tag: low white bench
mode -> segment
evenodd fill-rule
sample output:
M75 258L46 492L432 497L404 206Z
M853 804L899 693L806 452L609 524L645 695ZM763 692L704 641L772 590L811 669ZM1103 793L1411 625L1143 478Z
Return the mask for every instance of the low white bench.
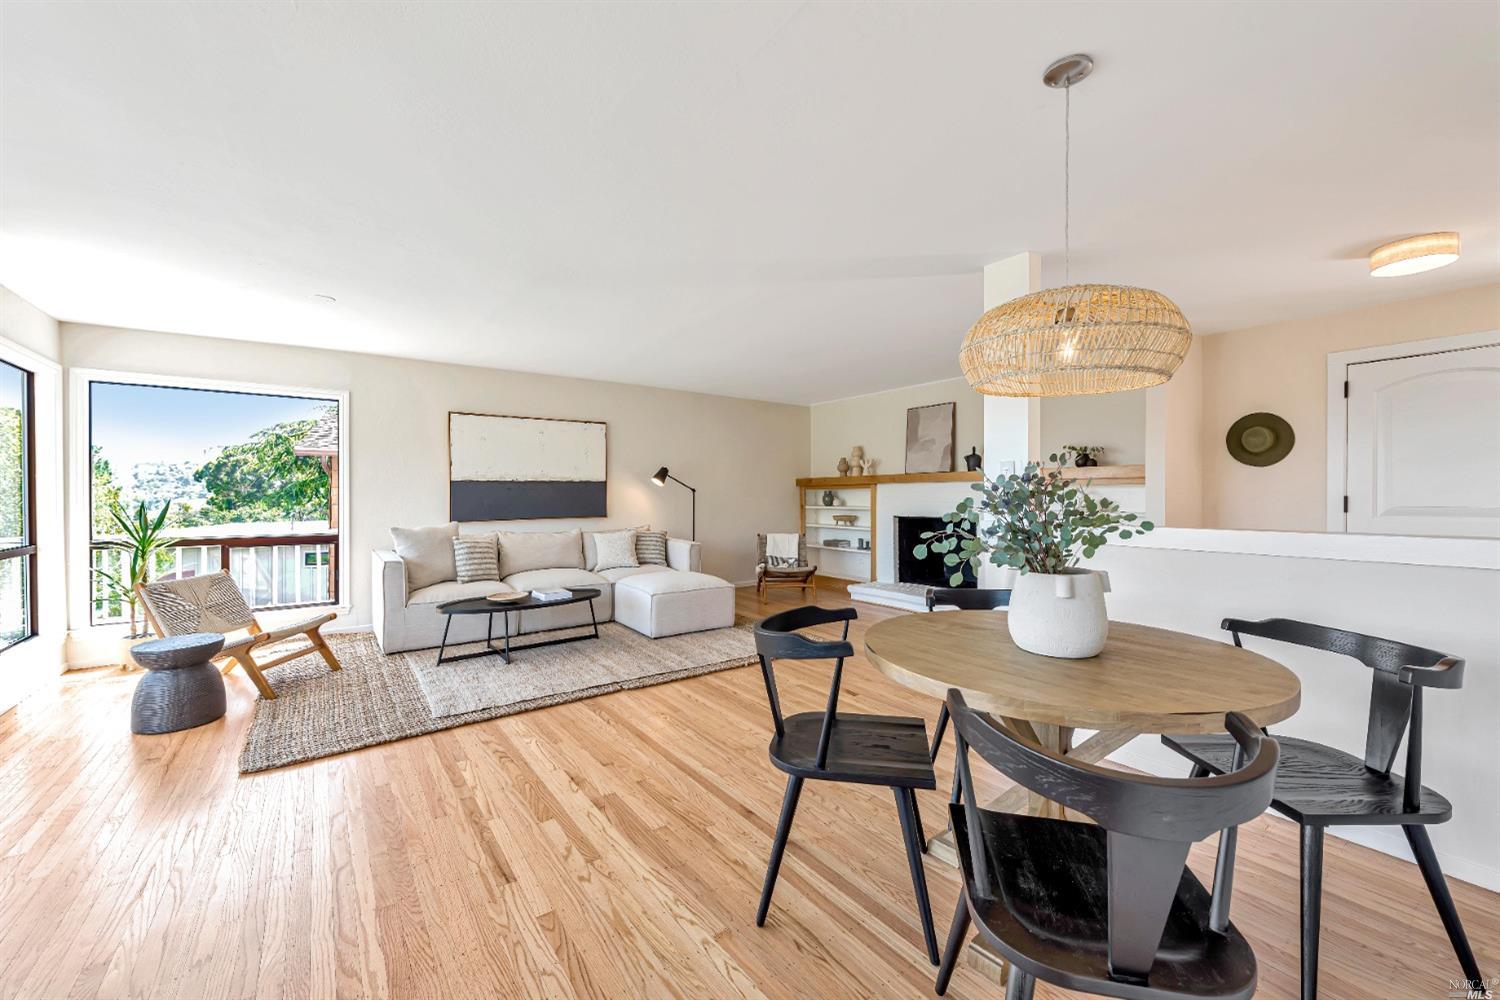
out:
M654 572L624 578L614 584L614 619L642 634L654 638L732 626L735 620L735 589L725 580L698 572Z

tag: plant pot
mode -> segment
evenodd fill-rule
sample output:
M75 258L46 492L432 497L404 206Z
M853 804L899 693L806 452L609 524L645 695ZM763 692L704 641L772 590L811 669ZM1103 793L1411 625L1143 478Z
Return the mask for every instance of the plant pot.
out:
M1021 573L1015 579L1007 612L1008 627L1013 641L1020 648L1037 654L1061 658L1078 659L1096 656L1103 648L1108 634L1108 623L1104 595L1110 589L1107 573L1082 569L1073 569L1060 574Z
M124 670L131 670L140 669L131 654L131 650L136 646L155 637L149 633L129 634L119 639L118 655L120 667Z

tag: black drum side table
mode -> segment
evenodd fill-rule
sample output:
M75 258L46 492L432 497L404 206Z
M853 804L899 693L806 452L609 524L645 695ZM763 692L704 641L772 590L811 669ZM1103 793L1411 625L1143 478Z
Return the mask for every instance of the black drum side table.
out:
M163 734L200 726L224 717L226 709L225 687L220 672L210 660L223 648L224 637L217 633L192 633L140 643L131 649L131 656L148 672L137 685L132 702L132 732L138 734Z

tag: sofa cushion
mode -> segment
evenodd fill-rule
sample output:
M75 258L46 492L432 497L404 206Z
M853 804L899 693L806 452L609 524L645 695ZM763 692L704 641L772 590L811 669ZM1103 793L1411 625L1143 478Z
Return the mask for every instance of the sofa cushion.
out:
M512 588L498 581L490 580L464 583L453 581L445 581L412 591L408 598L407 605L437 604L455 600L483 597L493 594L509 592Z
M547 532L510 531L498 533L500 552L500 569L502 578L527 571L549 569L584 569L581 531L574 529L569 531Z
M487 581L498 581L500 577L499 570L497 537L494 533L462 536L452 539L457 580L460 582Z
M725 588L733 589L731 584L720 578L697 572L674 571L663 573L651 573L639 575L620 581L620 587L633 589L649 595L656 595Z
M719 578L695 572L654 572L621 579L614 589L613 615L616 621L652 638L732 626L735 620L735 592L732 585Z
M446 525L411 529L401 528L390 529L394 549L404 564L409 591L415 591L441 582L456 580L456 573L452 541L457 535L457 522L451 522Z
M607 592L611 586L610 581L601 575L581 569L537 569L520 572L506 577L504 583L512 589L526 591L574 587L595 587Z
M599 571L599 575L613 583L627 578L649 573L671 572L670 568L664 565L644 564L633 567L623 567Z
M616 532L602 532L595 535L596 559L588 568L593 571L599 572L604 570L638 566L635 541L637 533L633 528Z

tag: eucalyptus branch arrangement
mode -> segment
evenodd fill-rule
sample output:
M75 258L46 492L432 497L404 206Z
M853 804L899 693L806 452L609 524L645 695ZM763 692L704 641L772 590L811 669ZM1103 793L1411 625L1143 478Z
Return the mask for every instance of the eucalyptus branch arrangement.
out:
M945 528L921 535L923 542L915 547L912 554L921 560L937 553L950 569L950 586L961 585L963 564L986 557L993 565L1042 574L1059 574L1075 567L1081 558L1090 559L1113 535L1123 540L1153 530L1154 524L1122 511L1113 500L1093 496L1062 471L1071 453L1049 455L1050 468L1029 462L1022 472L993 480L986 477L971 487L981 495L963 499L954 511L944 515Z

